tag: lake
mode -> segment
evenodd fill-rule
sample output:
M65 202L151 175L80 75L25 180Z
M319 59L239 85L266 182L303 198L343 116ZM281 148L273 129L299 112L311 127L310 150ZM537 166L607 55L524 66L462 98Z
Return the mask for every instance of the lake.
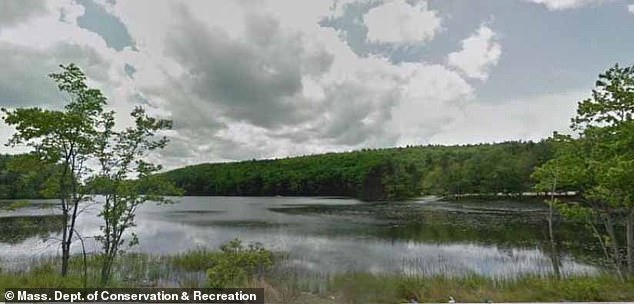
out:
M259 242L267 248L288 254L281 267L316 276L325 276L345 272L464 275L473 273L489 277L507 278L525 274L548 275L552 270L552 255L560 255L563 275L596 273L599 269L593 261L590 235L576 226L558 224L556 234L559 239L555 253L551 252L547 238L545 205L540 203L515 202L445 202L431 198L399 203L364 203L353 199L305 197L184 197L178 199L179 203L171 205L146 204L137 211L137 227L133 228L141 243L131 250L154 254L172 254L200 248L217 249L219 245L235 238L241 239L244 243ZM36 200L28 207L12 211L0 211L0 257L5 268L20 270L34 259L58 254L59 246L55 238L58 233L57 209L48 205L56 201ZM99 231L98 204L85 204L79 223L79 230L85 236L97 235ZM89 251L98 250L97 245L89 240L86 245ZM81 246L77 242L73 247L74 252L80 252Z

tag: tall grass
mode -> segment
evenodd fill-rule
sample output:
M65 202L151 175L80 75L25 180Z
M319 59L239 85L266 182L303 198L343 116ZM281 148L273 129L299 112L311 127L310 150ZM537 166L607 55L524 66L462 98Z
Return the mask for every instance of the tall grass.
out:
M450 296L461 302L476 302L491 301L495 302L576 301L634 301L634 280L621 282L612 276L608 275L570 277L562 280L558 280L552 277L534 276L524 276L512 279L494 279L476 275L469 275L461 277L451 277L440 275L426 277L391 275L376 275L364 273L353 273L335 277L330 283L330 293L341 299L345 303L387 303L397 301L405 301L416 300L420 302L447 302Z
M481 302L489 300L494 302L575 301L634 301L634 280L622 282L607 274L569 276L559 280L547 275L535 274L516 277L486 277L472 273L464 275L424 275L355 273L331 274L311 272L297 268L290 268L281 263L259 278L253 278L247 282L245 287L264 287L267 302L276 303L394 303L415 300L422 302L447 302L451 296L460 302ZM221 253L202 249L198 249L170 256L139 254L124 254L116 261L114 278L108 287L151 287L208 287L206 270L214 265ZM83 258L74 256L71 260L71 272L67 278L59 277L59 259L47 258L33 261L27 271L0 271L0 289L12 287L83 287ZM99 282L100 258L96 256L88 256L88 287L102 287Z

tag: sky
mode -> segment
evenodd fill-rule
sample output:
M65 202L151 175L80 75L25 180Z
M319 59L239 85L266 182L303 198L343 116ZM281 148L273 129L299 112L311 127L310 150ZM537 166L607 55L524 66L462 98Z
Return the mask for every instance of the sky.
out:
M628 65L634 64L634 0L425 0L213 0L0 0L0 107L11 109L19 107L61 108L65 101L47 74L58 71L59 64L76 63L87 73L90 85L103 90L122 127L130 124L127 114L137 105L143 105L151 114L173 120L174 128L165 134L172 140L166 149L154 155L167 169L196 163L282 157L367 148L436 144L461 144L515 140L541 140L556 131L566 132L579 100L589 97L598 74L616 63ZM0 141L5 142L14 130L0 122ZM26 147L0 147L0 153L25 152Z

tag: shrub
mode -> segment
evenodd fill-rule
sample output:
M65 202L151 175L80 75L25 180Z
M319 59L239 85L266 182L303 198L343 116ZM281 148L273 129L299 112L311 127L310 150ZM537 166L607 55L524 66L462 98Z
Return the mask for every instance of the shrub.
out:
M207 270L208 283L211 287L216 288L237 287L246 284L247 280L255 276L261 277L265 271L269 269L273 264L273 256L272 252L263 248L261 244L251 244L247 247L243 246L240 240L235 239L221 246L222 254L218 256L216 264Z

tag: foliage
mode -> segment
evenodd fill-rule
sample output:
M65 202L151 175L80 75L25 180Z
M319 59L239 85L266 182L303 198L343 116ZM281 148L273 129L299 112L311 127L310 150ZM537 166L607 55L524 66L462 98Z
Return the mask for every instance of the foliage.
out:
M46 192L49 196L59 198L64 220L62 235L62 265L61 272L64 277L68 271L68 263L72 241L77 232L75 228L79 204L88 198L80 183L91 173L86 164L94 150L94 138L97 128L98 118L102 114L106 99L98 89L89 88L86 84L86 76L77 65L71 64L66 66L60 65L61 72L48 75L57 83L58 89L69 99L62 110L52 110L37 108L19 108L12 110L2 109L4 122L15 128L17 132L10 138L8 144L13 146L21 144L34 148L34 154L39 161L56 164L61 168L55 179L47 183Z
M534 167L550 159L550 142L508 142L506 143L457 146L429 146L353 151L355 152L336 153L271 160L256 160L233 163L203 164L182 168L165 173L166 177L185 190L187 195L241 195L264 196L280 195L295 196L348 196L370 201L381 200L401 200L418 196L422 192L426 194L500 193L519 193L533 190L530 175Z
M50 184L54 181L61 171L61 167L57 165L39 159L35 153L30 154L10 155L0 155L0 199L14 199L37 198L50 198L49 192Z
M564 188L573 189L581 194L582 200L580 205L571 205L559 204L563 213L569 217L585 220L592 229L603 249L605 257L612 265L618 276L622 277L624 272L634 275L634 189L632 182L634 178L634 114L634 67L621 67L616 65L600 75L592 92L592 97L579 102L576 115L572 120L572 129L578 133L578 138L555 134L551 140L555 149L555 157L536 169L533 175L537 182L538 189L548 188L554 178L558 178L558 190ZM615 231L621 227L625 228L625 240ZM626 255L622 253L625 246Z
M166 137L158 137L157 133L163 130L171 128L171 121L154 118L146 114L145 109L137 107L130 113L135 125L120 131L115 129L114 112L104 112L98 121L99 128L94 139L95 146L94 157L98 160L99 166L98 172L88 183L90 189L97 193L102 194L104 199L102 210L99 215L104 220L104 224L100 227L102 234L95 238L101 243L103 251L102 283L106 284L110 278L112 266L117 255L122 252L122 246L126 243L125 232L135 225L135 214L138 207L148 201L163 203L173 202L162 195L166 192L177 192L171 183L158 176L151 175L161 169L161 165L155 165L144 160L148 153L154 150L164 148L168 141ZM126 245L131 246L138 244L137 235L133 234ZM136 177L135 181L127 181L131 177Z
M90 200L97 189L106 198L100 216L105 220L101 230L103 234L97 237L104 249L102 279L105 284L109 280L112 264L125 240L124 233L135 224L134 220L136 208L147 201L169 202L162 195L167 191L174 193L178 192L170 183L157 176L153 176L161 167L145 161L149 152L166 147L167 139L159 136L158 132L171 128L171 121L157 119L146 114L144 108L136 107L131 114L135 125L120 131L115 126L115 112L104 109L107 104L106 98L100 90L88 87L86 75L74 64L60 66L62 72L50 74L60 90L69 100L62 110L50 110L38 108L20 108L12 110L2 109L4 122L14 127L17 131L9 141L10 145L24 144L33 148L34 153L15 157L9 168L22 174L7 181L19 186L24 179L27 185L45 186L26 195L36 196L35 192L47 196L59 198L64 220L62 231L62 276L67 275L70 256L70 248L74 238L78 238L83 243L83 238L75 228L81 202ZM43 168L51 172L40 178L38 164L49 164ZM88 165L92 163L99 163L97 173ZM128 244L133 245L138 242L134 233ZM129 178L137 178L132 183Z
M210 268L214 266L216 262L220 257L223 253L214 251L210 251L203 249L195 249L197 250L192 250L172 256L170 260L171 264L175 267L187 271L205 271Z
M207 270L207 274L209 285L214 288L240 287L245 284L248 280L254 276L261 276L268 269L272 266L274 261L272 252L265 249L259 244L251 244L247 247L243 246L240 240L236 239L221 246L222 255L220 255L213 266Z

